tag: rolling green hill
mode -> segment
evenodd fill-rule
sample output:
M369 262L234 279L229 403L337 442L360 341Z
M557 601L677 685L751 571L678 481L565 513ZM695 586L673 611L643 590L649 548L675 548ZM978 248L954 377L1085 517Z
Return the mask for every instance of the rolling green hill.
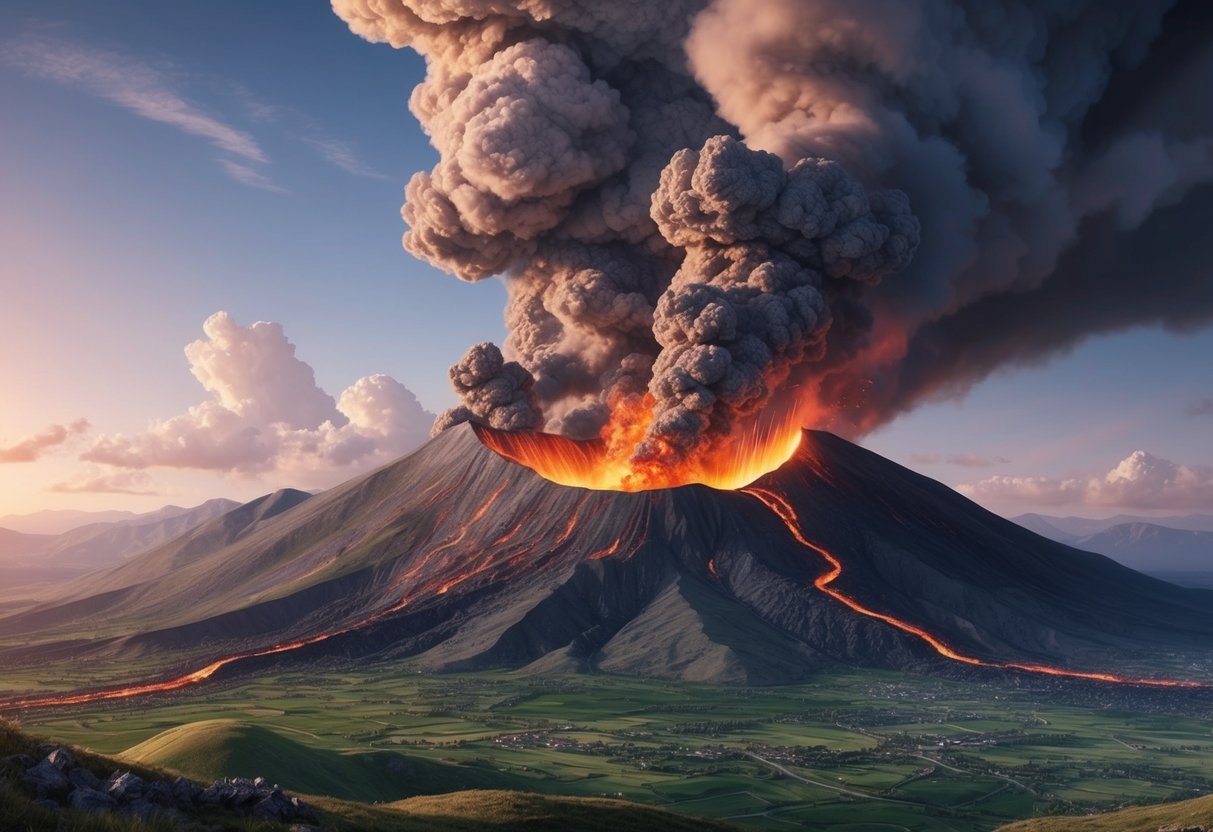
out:
M199 781L231 777L264 777L290 791L326 795L351 800L388 802L408 797L464 789L491 789L518 788L521 784L496 771L471 765L450 765L387 751L358 751L346 753L312 747L283 730L232 720L206 720L171 728L121 753L121 758L135 764L172 770Z
M326 797L303 796L317 810L322 827L339 832L552 832L574 829L584 832L639 832L656 829L672 832L728 832L737 828L715 821L681 817L652 807L608 799L551 797L507 791L475 790L374 805ZM283 832L287 825L247 819L209 809L197 817L185 813L176 820L145 820L118 813L87 814L41 807L19 784L15 769L0 766L0 830L33 830L56 829L72 832L161 832L202 830L220 828L234 832ZM258 769L267 770L279 753L291 756L278 762L305 767L291 773L295 781L308 772L306 767L322 761L325 777L341 771L340 766L269 731L245 731L239 722L226 725L199 723L167 732L140 745L150 754L152 750L202 765L199 756L209 747L228 754L224 759L235 764L259 742L265 743ZM153 768L72 748L79 763L101 777L115 769L132 769L146 779L169 776ZM0 758L16 754L42 755L42 739L28 735L13 724L0 719ZM225 743L208 745L202 735L213 732ZM357 775L357 771L349 767L344 773Z
M462 832L466 830L491 830L497 832L642 832L727 832L738 828L718 822L678 816L657 808L601 798L555 797L509 791L465 791L448 794L414 798L390 804L383 811L376 807L367 807L363 814L351 817L366 832L421 832ZM410 826L400 826L402 813Z
M1002 827L995 832L1157 832L1168 827L1175 827L1177 831L1205 827L1213 829L1213 795L1185 801L1132 808L1083 818L1064 816L1031 819Z

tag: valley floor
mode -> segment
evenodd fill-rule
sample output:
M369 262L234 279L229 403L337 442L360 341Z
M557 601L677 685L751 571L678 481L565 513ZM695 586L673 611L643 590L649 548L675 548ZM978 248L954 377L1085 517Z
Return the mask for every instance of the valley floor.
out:
M365 801L387 801L460 789L514 789L561 795L620 797L760 829L808 828L844 832L978 832L1033 815L1088 812L1213 792L1213 698L1202 692L1143 691L1092 684L1016 678L966 683L922 676L869 671L830 675L806 685L743 689L599 676L524 676L507 673L430 676L386 664L355 671L282 669L155 698L21 713L27 729L147 765L167 767L201 779L223 776L263 776L295 791Z

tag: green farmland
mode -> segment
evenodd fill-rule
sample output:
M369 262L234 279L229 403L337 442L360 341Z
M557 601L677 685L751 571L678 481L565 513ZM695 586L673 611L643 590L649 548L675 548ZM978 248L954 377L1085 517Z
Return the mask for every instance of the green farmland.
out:
M1142 693L1140 702L1111 706L1100 686L1058 686L1055 682L1020 688L869 671L831 675L811 684L769 688L727 688L605 676L419 675L400 665L380 665L357 671L279 671L253 679L235 678L167 696L20 714L27 729L146 765L170 768L203 779L227 775L264 776L302 792L372 802L465 789L509 789L581 797L618 797L758 829L807 827L845 832L976 832L1038 815L1083 813L1213 792L1213 723L1208 704Z

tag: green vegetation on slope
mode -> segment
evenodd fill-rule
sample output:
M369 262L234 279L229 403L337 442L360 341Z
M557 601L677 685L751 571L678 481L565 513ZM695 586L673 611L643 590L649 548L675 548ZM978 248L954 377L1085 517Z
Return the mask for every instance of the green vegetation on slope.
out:
M314 804L322 811L322 819L328 820L330 812L336 813L348 827L363 832L550 832L733 832L738 828L719 822L678 816L657 808L602 798L557 797L506 791L464 791L445 795L417 797L380 807L361 804L334 804L319 798Z
M1131 808L1084 818L1064 817L1037 818L1012 824L1001 828L998 832L1156 832L1160 829L1173 826L1180 830L1196 827L1213 828L1213 795L1175 803Z
M41 806L19 783L19 767L0 765L0 830L7 832L42 832L49 829L58 832L179 832L200 828L196 826L178 827L173 820L162 816L146 820L116 813L91 814L69 810L54 810ZM45 755L41 739L28 735L11 722L0 718L0 760L13 755L27 755L36 759ZM146 780L164 778L163 774L152 769L137 765L122 764L109 758L73 747L72 752L77 764L103 779L116 769L130 770ZM222 828L236 832L275 830L286 827L232 818ZM215 820L212 812L208 820Z
M364 796L390 802L406 796L470 788L509 788L545 795L619 798L760 829L781 830L794 826L851 832L873 823L928 832L988 832L1017 819L1064 814L1073 817L1130 805L1181 799L1213 791L1213 695L1188 691L1174 694L1040 680L1035 686L966 682L880 671L838 673L796 686L740 688L594 675L571 676L510 674L424 675L395 662L354 669L277 670L169 696L24 713L24 720L57 737L111 754L138 751L140 759L200 776L260 774L280 783L289 792L353 795L333 783L336 779L365 780ZM287 770L246 769L236 751L262 747L293 763ZM192 724L222 719L211 745ZM393 776L387 764L396 759L411 767ZM225 762L205 769L208 754Z
M547 797L513 792L484 790L453 793L436 797L419 797L380 806L322 797L304 796L317 810L323 827L341 832L559 832L574 829L584 832L640 832L657 829L673 832L729 832L735 828L722 823L681 817L658 809L615 800ZM7 832L190 832L197 830L222 830L226 832L285 832L287 825L237 817L218 809L201 810L194 816L183 816L181 825L165 817L146 820L115 813L87 814L41 807L19 784L15 768L0 769L0 830ZM78 763L102 777L116 769L131 769L146 779L164 779L169 773L72 748ZM25 733L11 723L0 719L0 758L18 754L42 756L41 740ZM267 749L267 765L275 751L295 754L293 763L307 765L315 759L279 744ZM213 726L218 733L237 738L233 745L240 747L249 735L242 735L234 726ZM160 746L180 745L185 760L194 758L187 745L200 749L201 745L169 739ZM254 732L253 739L269 739ZM185 731L186 739L199 732Z
M169 729L121 753L121 758L139 764L173 770L196 780L211 780L227 777L262 777L295 791L360 801L391 801L415 795L469 789L499 789L521 786L519 780L482 766L449 764L439 761L409 757L393 751L361 751L345 752L311 747L296 739L301 732L233 720L216 719L194 722Z

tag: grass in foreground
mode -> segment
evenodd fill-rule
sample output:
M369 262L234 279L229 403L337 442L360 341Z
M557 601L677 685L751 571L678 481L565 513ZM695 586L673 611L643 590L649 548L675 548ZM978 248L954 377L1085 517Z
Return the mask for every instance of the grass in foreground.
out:
M557 832L574 829L584 832L640 832L657 829L673 832L727 832L736 828L726 824L678 816L653 807L608 799L552 797L506 791L474 790L429 797L419 797L384 805L372 805L326 797L302 795L317 811L322 827L342 832ZM0 771L0 831L9 832L189 832L195 830L234 832L282 832L288 825L241 818L217 809L200 810L196 815L183 814L181 826L167 818L145 820L115 813L86 814L67 810L52 810L39 805L20 785L16 770ZM78 763L103 778L116 769L131 770L145 779L172 779L169 773L73 748ZM12 722L0 720L0 758L18 754L43 756L42 739L28 735Z
M1161 828L1174 826L1181 830L1193 827L1213 827L1213 795L1169 804L1138 807L1083 818L1067 817L1036 818L1004 826L996 832L1083 832L1156 832Z

